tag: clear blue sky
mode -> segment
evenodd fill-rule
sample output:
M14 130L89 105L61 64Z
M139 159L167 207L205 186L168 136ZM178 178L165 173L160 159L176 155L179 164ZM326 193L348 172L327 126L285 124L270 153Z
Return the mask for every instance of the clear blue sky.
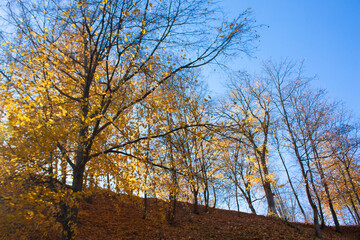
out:
M244 57L231 61L231 67L238 70L247 70L252 73L261 71L261 61L269 59L276 61L287 58L297 61L305 59L305 75L310 76L317 76L313 86L327 89L330 97L336 100L341 100L354 112L356 116L360 118L360 0L219 0L219 3L229 18L233 18L247 8L251 8L257 23L270 26L259 29L260 38L252 58ZM219 89L217 81L212 80L209 85L212 90Z

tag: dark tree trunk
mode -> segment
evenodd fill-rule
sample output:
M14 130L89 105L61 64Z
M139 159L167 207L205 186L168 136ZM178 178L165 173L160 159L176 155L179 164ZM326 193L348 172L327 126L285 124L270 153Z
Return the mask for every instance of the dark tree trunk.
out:
M216 205L217 201L215 188L213 185L213 189L214 201L213 208L216 208Z
M170 225L173 225L174 223L176 212L177 199L176 196L172 195L174 194L172 192L169 197L170 199L170 203L167 214L167 220Z
M206 182L205 186L206 186L203 195L204 193L205 207L205 212L208 212L209 210L209 199L210 197L208 185Z
M176 172L174 168L172 168L172 178L173 184L172 188L173 188L170 193L169 196L170 203L167 216L167 220L172 226L174 223L175 216L176 214L177 196L177 177Z
M266 180L265 179L264 188L266 197L268 204L268 215L271 216L275 217L278 216L275 204L274 195L271 189L271 184Z
M246 189L248 187L245 185L246 188L245 187L245 191L243 188L239 187L240 191L242 192L242 194L244 197L248 205L248 206L252 213L256 215L257 214L252 204L252 202L250 190Z
M325 222L324 215L322 209L322 205L321 200L320 198L314 182L312 171L310 168L310 164L309 160L306 160L310 177L310 182L312 186L314 194L315 194L316 199L318 203L318 209L321 222L321 228L322 230L325 226Z
M147 199L147 193L145 190L144 197L144 203L143 214L142 219L146 219L147 213L147 208L148 204Z
M317 167L320 171L321 180L325 190L328 201L328 203L333 219L334 223L336 227L336 231L341 232L340 225L333 205L332 200L328 186L322 167L319 162L315 162L317 163Z
M198 205L198 192L199 190L195 188L197 187L193 187L193 191L194 203L193 213L198 214L199 214Z
M248 204L248 205L250 209L253 214L257 215L256 211L253 206L251 200L252 199L249 199Z
M235 196L237 208L237 212L240 213L240 207L238 197L238 193L237 186L235 186Z
M78 209L79 200L78 196L74 196L71 192L66 198L73 198L71 202L76 202L68 205L68 201L63 201L60 205L60 209L61 213L60 214L59 221L62 225L63 229L62 238L64 240L71 240L75 238L75 233L79 208ZM86 159L84 156L83 151L79 151L76 160L76 164L73 168L73 180L72 189L73 193L78 193L82 192Z

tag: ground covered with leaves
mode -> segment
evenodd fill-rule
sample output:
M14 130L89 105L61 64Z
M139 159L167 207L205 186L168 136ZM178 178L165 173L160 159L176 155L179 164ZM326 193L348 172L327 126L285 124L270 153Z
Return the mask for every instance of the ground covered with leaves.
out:
M101 194L90 197L82 203L79 218L78 239L146 239L315 239L314 234L313 226L304 224L290 223L283 222L283 220L232 211L216 209L211 209L207 213L203 207L200 208L200 214L193 214L191 205L179 202L175 220L173 225L168 224L166 220L166 203L155 199L148 199L148 207L146 216L143 220L144 209L143 199L131 199L123 195L121 202L117 196L110 196L107 194ZM335 232L333 228L328 227L322 230L324 239L360 239L360 226L347 226L342 228L342 233Z
M118 195L108 191L101 190L96 194L91 195L81 200L77 233L77 239L92 240L131 239L244 239L316 239L313 226L309 224L288 223L278 219L233 211L210 208L207 213L204 206L200 206L198 215L193 213L193 205L179 202L176 209L176 215L172 225L167 220L168 203L161 200L151 198L147 200L147 208L144 212L144 199L125 195ZM61 239L60 224L53 224L49 227L45 227L41 224L34 221L27 227L18 227L13 224L1 224L0 239L9 239L9 236L17 236L16 239L34 239L52 240ZM342 226L342 233L338 233L332 227L327 227L321 231L324 239L360 239L360 226ZM21 232L17 234L9 234L17 229Z

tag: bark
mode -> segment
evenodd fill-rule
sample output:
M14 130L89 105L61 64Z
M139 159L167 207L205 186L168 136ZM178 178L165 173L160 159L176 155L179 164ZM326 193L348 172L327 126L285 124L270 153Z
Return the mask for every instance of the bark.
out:
M177 201L176 194L175 196L173 191L171 194L170 192L169 200L170 198L170 203L167 216L167 220L170 225L173 225L174 223L176 213L176 209Z
M210 195L209 190L207 182L205 185L205 189L203 193L204 194L205 206L205 212L208 212L209 210L209 201Z
M271 185L270 183L266 181L264 184L264 188L266 196L266 197L268 204L268 215L273 216L278 216L275 204L274 195L271 189Z
M310 158L306 144L305 142L304 145L304 149L306 157L306 161L308 169L308 172L310 176L310 182L317 201L318 203L318 209L321 222L321 228L322 230L325 226L325 224L324 215L322 209L322 203L315 185L313 175L310 164Z
M198 190L194 185L193 188L193 192L194 202L193 213L198 214L199 214L198 205Z
M175 216L176 212L177 198L177 190L178 186L176 168L175 170L175 165L173 151L173 147L171 137L170 135L168 138L169 145L170 159L171 168L170 166L171 176L171 187L169 197L170 203L168 211L167 219L169 223L169 224L173 225L174 223ZM168 120L170 123L169 117L168 115Z
M263 145L262 151L257 150L257 146L254 141L253 139L252 141L253 149L254 149L258 164L259 165L260 175L263 187L267 201L268 209L268 213L266 213L270 216L278 216L275 204L274 195L271 188L271 183L270 183L268 178L269 172L267 167L266 158L266 153L267 135L266 133L265 139Z
M269 124L270 119L269 112L266 112L265 116L267 116L262 125L264 126L263 133L264 131L264 139L262 147L262 151L258 153L260 157L261 167L265 177L265 179L262 178L263 184L263 186L265 193L268 205L268 215L276 217L277 216L278 216L275 203L274 194L272 191L271 186L270 179L268 179L269 173L267 166L266 159L267 146L268 138ZM254 150L257 151L257 149Z
M60 222L63 228L62 239L70 240L75 238L76 227L78 218L78 212L79 196L75 196L70 192L68 198L72 198L74 201L69 202L76 202L69 205L68 202L61 202L60 207L61 212L60 215ZM73 167L73 180L71 189L73 193L77 194L82 192L84 179L85 165L88 159L88 151L84 151L87 149L84 143L79 143L75 160L75 164ZM86 132L80 131L80 136Z
M70 205L66 202L61 203L61 207L60 208L61 212L60 223L61 223L63 228L62 239L65 240L70 240L75 238L75 233L78 217L78 210L79 212L78 205L78 200L77 196L73 196L71 193L68 198L75 198L75 204ZM83 185L84 167L74 168L73 179L73 184L72 189L74 193L77 193L82 191Z
M257 215L256 211L252 204L251 198L250 198L247 200L248 204L248 205L250 209L253 214Z
M249 208L250 209L252 213L256 215L257 214L255 209L252 204L252 200L251 198L250 191L243 192L243 189L240 188L241 192L242 190L243 196L244 196Z
M316 160L316 165L320 173L321 180L325 190L328 201L328 203L333 219L334 223L336 227L336 231L341 232L340 225L333 205L331 196L330 194L328 185L326 180L325 177L321 164L317 161Z
M148 204L147 197L147 193L145 190L144 197L144 203L143 214L142 219L146 219L147 213L147 208Z
M309 201L311 207L313 211L313 217L314 221L315 233L317 237L322 238L321 232L318 219L318 211L316 206L311 197L310 188L307 179L305 181L305 185L306 191ZM305 177L306 179L306 176Z
M237 186L235 186L235 196L237 208L237 212L240 213L240 207L239 203L238 196Z
M240 190L246 201L248 205L248 206L252 213L256 215L257 214L252 204L251 193L249 187L248 189L248 184L245 179L242 173L241 177L244 183L245 187L245 189L243 189L236 181L236 185L235 187L240 189Z
M176 191L177 185L177 178L176 173L174 169L172 169L172 177L173 185L169 195L170 203L167 219L170 224L173 226L176 213L177 197L177 189Z
M289 214L287 213L287 209L285 205L283 200L282 199L281 195L278 189L279 188L275 188L274 190L276 194L277 198L279 202L277 205L279 208L278 212L284 221L287 222L289 221Z
M111 189L110 180L110 175L108 172L107 177L107 189L110 190Z
M217 199L216 196L215 186L213 186L213 191L214 199L213 208L216 208Z
M310 177L310 182L314 193L317 201L318 203L318 209L321 222L321 228L322 230L325 226L325 221L323 212L322 208L322 204L321 199L316 188L316 186L313 179L313 175L311 170L310 167L309 160L307 160L308 170Z
M60 215L58 218L58 220L62 226L62 240L70 240L74 239L75 235L73 223L74 215L77 215L78 211L77 208L71 207L67 204L67 203L64 202L60 203Z

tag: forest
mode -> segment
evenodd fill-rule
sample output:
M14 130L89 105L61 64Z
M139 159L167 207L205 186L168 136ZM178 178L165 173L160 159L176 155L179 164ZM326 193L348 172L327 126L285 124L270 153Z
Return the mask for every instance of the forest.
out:
M144 220L149 215L148 206L150 200L155 198L166 202L163 211L166 224L174 225L178 207L184 203L191 203L191 211L195 214L215 208L226 208L293 222L313 224L314 236L321 237L323 227L332 225L338 233L342 231L342 225L360 225L360 123L342 103L331 100L326 90L313 87L310 78L303 71L305 62L264 60L262 72L255 74L233 71L227 80L225 97L212 97L202 73L203 66L224 65L233 55L250 54L259 27L250 9L245 9L236 19L230 20L219 14L217 3L205 0L18 0L8 2L2 9L0 80L0 233L2 239L28 239L26 235L35 229L41 232L58 231L60 239L76 239L79 210L82 201L104 190L123 196L140 197Z

